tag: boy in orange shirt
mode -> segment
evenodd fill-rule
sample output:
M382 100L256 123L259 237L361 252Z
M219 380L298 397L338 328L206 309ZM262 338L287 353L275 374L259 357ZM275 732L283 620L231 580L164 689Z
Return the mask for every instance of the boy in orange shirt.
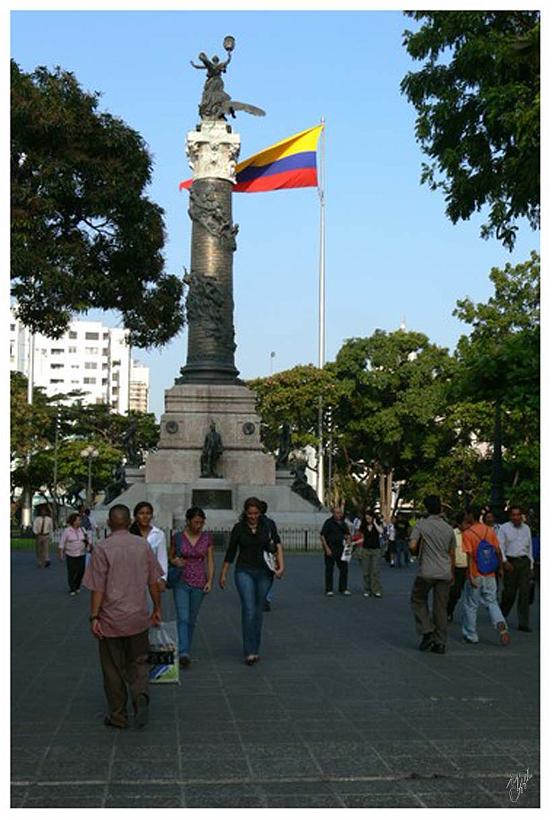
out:
M507 624L497 601L497 585L495 571L502 575L501 554L498 539L493 529L475 521L474 515L467 510L462 525L462 547L468 558L467 580L464 587L462 629L464 642L475 644L479 642L477 631L477 615L480 602L487 608L491 621L498 632L501 645L505 646L510 643Z

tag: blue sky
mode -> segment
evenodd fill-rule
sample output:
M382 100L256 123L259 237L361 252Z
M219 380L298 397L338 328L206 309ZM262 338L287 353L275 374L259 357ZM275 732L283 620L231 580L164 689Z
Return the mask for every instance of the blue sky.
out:
M168 271L179 274L190 264L190 224L187 214L187 193L178 191L178 182L190 175L185 153L185 134L195 127L203 77L188 64L200 51L223 56L222 38L233 33L237 46L224 84L233 97L266 109L265 119L241 115L231 124L242 137L242 159L278 140L326 119L327 323L326 360L332 360L345 338L369 335L377 328L393 331L404 317L408 328L425 332L433 342L452 348L465 328L451 314L458 297L486 300L491 292L488 276L491 267L524 261L540 239L523 224L514 253L510 254L495 240L483 241L478 234L483 215L454 227L445 217L443 196L420 185L420 167L424 158L414 138L415 110L400 93L400 81L407 71L418 69L402 47L402 32L415 24L398 11L304 12L204 11L49 12L19 11L11 13L11 53L24 70L57 65L74 72L84 88L102 92L101 107L122 118L144 136L155 161L150 196L164 208L167 229L166 262ZM238 347L235 361L244 379L269 374L271 350L275 352L274 371L317 360L319 205L315 188L258 194L237 194L234 198L234 219L241 225L234 262L235 321ZM186 332L160 351L135 353L151 370L151 410L162 413L164 390L172 384L186 358ZM119 317L107 313L105 321L115 326Z

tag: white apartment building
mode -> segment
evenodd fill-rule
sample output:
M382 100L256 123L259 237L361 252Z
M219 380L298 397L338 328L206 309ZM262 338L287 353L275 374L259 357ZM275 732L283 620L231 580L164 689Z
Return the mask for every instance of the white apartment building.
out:
M148 412L149 402L149 368L138 361L133 359L131 365L131 377L129 389L130 408L139 412Z
M33 384L43 387L48 396L78 390L86 394L82 399L84 404L106 403L117 413L126 414L129 409L147 412L149 393L149 369L140 363L132 360L127 340L127 331L123 328L109 328L97 321L73 321L64 335L56 341L40 334L31 335L10 310L10 368L29 376L29 353L32 339L34 353L33 362ZM134 383L139 387L131 387Z

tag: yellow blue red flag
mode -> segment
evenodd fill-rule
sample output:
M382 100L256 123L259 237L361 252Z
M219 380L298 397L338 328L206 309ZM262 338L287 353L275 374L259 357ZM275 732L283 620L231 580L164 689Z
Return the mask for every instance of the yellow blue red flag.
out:
M318 140L324 125L320 124L285 139L265 149L240 163L236 167L236 182L233 189L236 192L263 192L281 189L318 186L316 155ZM180 183L179 190L191 188L193 180L190 179Z

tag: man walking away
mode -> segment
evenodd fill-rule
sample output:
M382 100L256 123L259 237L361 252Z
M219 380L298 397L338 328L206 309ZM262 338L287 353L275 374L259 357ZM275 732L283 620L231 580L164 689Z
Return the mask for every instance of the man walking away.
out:
M339 569L339 592L344 595L350 595L347 585L348 575L348 562L340 560L343 552L344 542L350 540L349 528L343 520L344 512L340 507L333 507L332 516L325 521L322 528L320 537L325 556L325 589L327 597L333 595L333 587L334 565Z
M147 725L149 700L148 659L149 648L148 633L150 623L158 627L161 623L160 594L157 581L164 573L146 539L127 532L131 521L129 509L123 505L114 505L109 512L108 523L112 534L97 543L82 583L91 590L91 609L90 620L92 633L98 640L105 692L110 712L104 719L105 726L126 728L128 724L127 705L127 683L130 689L135 715L135 724L139 729ZM147 607L146 586L153 602L153 611L150 619Z
M456 541L454 576L454 583L450 588L447 609L447 618L448 622L452 622L455 608L461 596L465 584L468 562L468 558L462 547L462 526L464 522L465 513L461 513L456 516L454 532Z
M504 524L500 528L498 536L504 564L503 590L501 600L501 609L505 619L513 606L517 594L518 630L526 632L532 632L529 623L529 599L530 583L533 572L534 561L532 544L531 529L522 521L522 509L514 505L510 509L510 521Z
M33 523L33 532L36 538L36 552L37 566L40 568L47 568L50 566L49 551L50 538L53 531L53 522L46 504L39 507L39 514L35 519Z
M444 654L447 636L447 607L450 585L454 575L454 557L456 546L456 540L453 529L441 516L441 502L438 496L430 495L423 501L429 517L418 520L411 533L410 550L418 553L419 559L418 570L411 593L411 605L418 633L422 635L422 640L419 646L420 650ZM433 593L433 611L430 617L428 603L429 593Z
M468 643L475 644L479 642L477 631L477 615L479 606L482 602L487 609L492 623L499 633L500 643L505 646L510 643L507 624L497 601L497 585L495 573L500 568L501 558L499 543L495 531L482 523L476 523L472 511L466 511L462 525L462 545L468 560L467 581L464 588L462 628L463 640Z

